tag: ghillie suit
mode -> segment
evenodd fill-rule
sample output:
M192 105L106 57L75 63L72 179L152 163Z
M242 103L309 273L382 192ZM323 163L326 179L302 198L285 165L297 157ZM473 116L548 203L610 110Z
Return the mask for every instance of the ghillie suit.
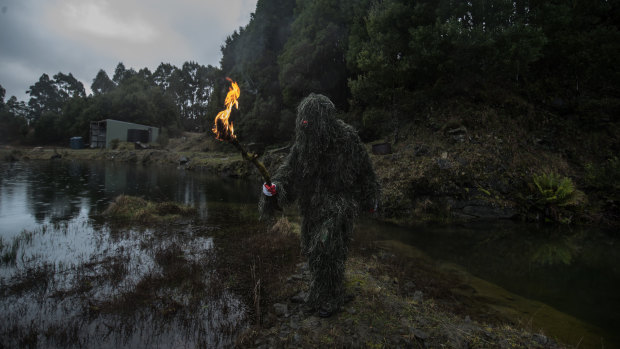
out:
M312 277L306 304L315 309L326 311L327 316L343 304L345 297L343 280L347 253L353 227L353 221L360 210L374 209L378 196L379 188L373 168L365 148L354 129L335 117L335 106L325 95L311 94L298 105L296 124L295 141L286 159L273 177L273 181L277 188L278 203L282 207L297 200L303 219L301 229L301 249L309 257L309 267ZM265 196L261 198L261 212L266 211Z

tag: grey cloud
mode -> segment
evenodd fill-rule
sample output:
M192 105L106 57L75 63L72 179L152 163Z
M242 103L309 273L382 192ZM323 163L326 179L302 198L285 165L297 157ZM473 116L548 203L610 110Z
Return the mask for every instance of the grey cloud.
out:
M154 70L160 62L168 62L178 66L187 61L196 61L201 64L219 65L221 55L220 48L227 36L240 26L247 24L251 13L255 10L256 0L201 1L191 0L151 0L0 0L0 83L7 91L7 96L15 95L21 100L27 100L28 96L24 93L44 72L51 76L59 72L72 73L88 88L99 69L105 69L110 75L118 62L123 62L125 66L140 69L144 67ZM90 2L104 9L110 17L108 23L119 23L127 25L106 36L94 30L76 30L77 25L66 22L68 6L81 6ZM146 34L134 41L113 35L136 29L145 28ZM150 29L155 36L149 38Z

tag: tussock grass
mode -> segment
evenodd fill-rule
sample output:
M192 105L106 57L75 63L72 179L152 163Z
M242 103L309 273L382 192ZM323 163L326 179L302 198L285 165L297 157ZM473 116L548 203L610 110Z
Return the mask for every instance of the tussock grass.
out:
M157 203L137 197L125 195L120 195L115 200L102 214L109 218L124 222L134 222L146 224L153 223L157 223L176 220L181 218L194 216L197 212L195 208L185 205L173 202L165 202Z

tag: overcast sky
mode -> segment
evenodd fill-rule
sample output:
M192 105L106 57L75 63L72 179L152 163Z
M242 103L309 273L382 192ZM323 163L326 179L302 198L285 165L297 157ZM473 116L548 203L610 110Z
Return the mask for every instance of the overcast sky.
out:
M99 69L104 69L112 79L116 65L121 62L128 68L140 69L147 67L153 72L162 61L180 67L185 61L195 61L200 64L218 66L221 55L220 47L234 30L246 25L256 8L256 0L0 0L0 84L7 90L5 100L13 95L26 102L30 98L25 92L45 72L51 77L59 72L72 73L90 93L90 86Z

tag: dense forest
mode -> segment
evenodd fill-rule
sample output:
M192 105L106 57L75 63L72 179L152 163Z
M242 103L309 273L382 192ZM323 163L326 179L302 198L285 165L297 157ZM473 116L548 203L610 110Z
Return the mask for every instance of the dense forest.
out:
M618 0L575 1L503 0L415 0L285 0L259 0L249 23L231 34L222 45L220 68L187 61L181 68L163 62L153 73L146 68L136 71L119 63L111 78L101 69L91 84L92 95L86 95L84 87L71 73L45 74L27 90L31 100L23 102L12 97L5 101L4 89L0 89L0 138L12 142L66 143L69 136L87 136L89 121L110 118L164 127L172 134L185 130L208 130L214 116L222 106L227 84L226 75L239 82L242 90L241 108L231 116L243 140L270 144L290 140L296 104L311 91L330 96L342 113L341 117L355 126L365 141L396 133L403 124L423 122L430 109L447 101L461 100L504 108L510 117L530 122L543 112L579 129L598 130L617 135L620 106L620 47L620 8Z

